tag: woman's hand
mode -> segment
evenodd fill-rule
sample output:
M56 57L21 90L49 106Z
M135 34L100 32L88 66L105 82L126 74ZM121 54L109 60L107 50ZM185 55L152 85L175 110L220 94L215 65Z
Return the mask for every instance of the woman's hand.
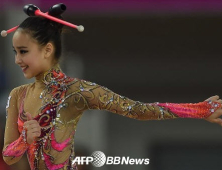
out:
M27 131L27 141L29 144L33 143L36 139L38 137L41 135L41 127L37 121L33 119L30 113L26 113L27 119L28 120L24 123L24 127Z
M216 123L222 126L222 119L219 117L222 116L222 108L217 109L213 114L212 114L208 117L204 119L212 123ZM218 98L220 97L219 96L214 96L210 97L210 98L205 101L207 101L212 100L210 101L222 103L222 100Z

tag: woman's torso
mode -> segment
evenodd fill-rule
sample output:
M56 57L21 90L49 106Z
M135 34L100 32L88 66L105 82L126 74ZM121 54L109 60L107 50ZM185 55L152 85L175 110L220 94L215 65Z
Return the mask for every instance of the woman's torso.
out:
M64 75L67 78L55 79L48 78L48 80L43 83L42 81L37 81L34 83L23 86L24 90L21 91L20 98L18 123L19 127L19 132L22 134L23 124L26 120L25 112L32 114L33 119L37 120L42 128L41 136L32 144L30 146L28 150L28 156L31 169L41 169L39 170L48 169L71 169L72 161L74 157L74 136L77 124L83 112L87 107L87 105L80 93L81 92L80 85L80 80L67 77ZM75 165L72 166L75 168Z

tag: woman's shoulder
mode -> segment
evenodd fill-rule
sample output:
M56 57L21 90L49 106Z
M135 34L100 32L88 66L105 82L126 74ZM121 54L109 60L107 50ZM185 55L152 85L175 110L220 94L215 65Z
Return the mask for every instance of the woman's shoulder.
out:
M21 85L12 89L10 93L10 95L19 95L23 93L27 90L28 86L30 86L30 84L23 84L25 85Z
M94 86L98 85L98 84L92 81L79 78L73 78L73 80L71 84L73 85L80 86Z

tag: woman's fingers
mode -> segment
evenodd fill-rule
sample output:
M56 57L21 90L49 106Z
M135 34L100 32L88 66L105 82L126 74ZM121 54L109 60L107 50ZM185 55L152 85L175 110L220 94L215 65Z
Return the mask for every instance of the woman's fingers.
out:
M29 130L31 133L37 132L40 132L41 130L41 128L39 127L35 127Z
M216 124L222 125L222 119L221 118L217 118L213 120L213 123L218 123Z
M31 121L27 121L23 124L26 125L28 125L37 123L37 124L39 123L35 120L29 120Z
M217 101L217 102L222 103L222 100L220 99L218 100Z
M38 132L30 134L29 134L27 138L27 139L29 143L30 144L36 140L36 138L38 138L41 134Z
M213 118L217 118L221 116L222 116L222 109L219 109L215 111L216 112L211 115L212 117Z
M212 123L216 123L222 126L222 119L220 118L222 115L222 109L220 108L215 111L215 112L205 119L206 120Z
M208 121L212 123L216 123L222 126L222 119L220 118L222 115L222 105L221 107L217 109L214 113L207 118L205 119ZM214 95L216 96L213 96L207 99L206 101L210 101L217 102L221 104L222 104L222 99L220 99L218 95Z
M216 101L220 98L218 97L220 96L217 95L213 96L205 100L207 101L211 100L212 101Z
M27 117L28 122L29 120L33 120L33 118L31 114L27 112L25 113Z
M24 127L27 131L27 140L29 144L33 143L36 139L36 138L40 137L41 133L41 127L38 122L38 121L31 119L32 118L30 113L30 116L29 113L26 113L27 117L27 121L25 122L23 126L24 126Z
M29 144L33 143L36 139L36 138L40 137L41 133L41 127L39 126L37 126L33 128L28 127L30 128L27 128L27 140Z
M27 128L25 129L30 130L34 128L39 128L39 130L41 130L41 126L39 124L36 120L33 120L25 122L23 126L25 127L23 128Z
M28 137L34 138L38 137L42 134L41 133L40 131L35 131L33 132L28 132L27 136L28 135L30 136Z
M35 128L39 128L40 129L41 128L39 124L31 124L25 127L30 130Z
M222 109L219 109L217 110L207 118L205 119L212 122L213 120L219 118L221 115L222 117Z

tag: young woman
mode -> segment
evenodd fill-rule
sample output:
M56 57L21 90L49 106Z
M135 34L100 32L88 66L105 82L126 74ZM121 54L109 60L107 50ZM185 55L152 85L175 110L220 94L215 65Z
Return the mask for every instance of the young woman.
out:
M26 79L34 77L36 79L34 83L22 85L12 90L8 98L7 111L7 118L5 132L5 137L3 153L3 157L6 163L12 164L18 161L26 151L27 152L29 163L32 170L41 170L48 169L52 170L63 169L77 169L76 164L73 163L74 155L74 136L76 127L79 120L85 110L90 109L108 110L108 111L139 120L156 120L180 118L201 118L214 123L222 124L222 120L218 117L222 116L221 101L218 96L212 96L209 100L195 104L152 103L144 103L131 100L115 93L104 87L94 83L80 79L67 77L62 71L59 66L59 59L61 55L61 36L63 25L42 17L36 16L31 16L21 23L14 34L12 42L15 54L15 63L20 66Z

